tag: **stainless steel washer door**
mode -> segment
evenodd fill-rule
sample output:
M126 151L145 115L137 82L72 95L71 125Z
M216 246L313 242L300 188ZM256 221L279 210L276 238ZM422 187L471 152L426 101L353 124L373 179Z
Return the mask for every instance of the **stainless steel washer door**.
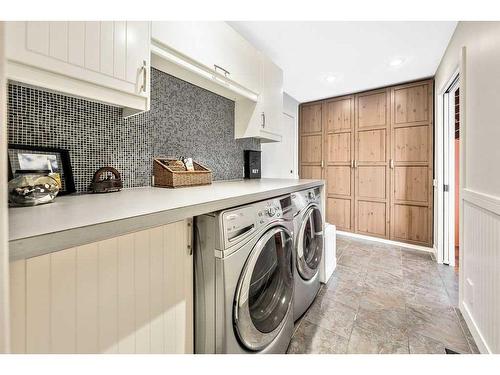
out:
M234 321L235 329L242 344L249 349L255 351L261 350L271 343L279 333L284 324L291 305L293 293L292 255L293 247L293 240L289 231L285 227L277 226L268 230L255 245L245 265L237 288L234 312Z
M311 279L316 273L320 264L323 250L323 224L321 212L318 206L312 205L307 210L304 215L299 232L296 247L297 252L296 261L296 266L301 277L306 280Z

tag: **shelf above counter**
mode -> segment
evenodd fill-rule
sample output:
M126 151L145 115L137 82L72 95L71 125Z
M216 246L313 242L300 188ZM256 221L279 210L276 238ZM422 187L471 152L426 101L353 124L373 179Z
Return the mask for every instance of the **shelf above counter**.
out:
M51 204L32 207L18 207L9 209L9 241L10 260L24 259L49 253L165 224L191 217L274 197L293 192L323 185L323 180L291 179L263 179L257 180L222 181L210 185L177 189L167 189L150 187L125 189L118 193L100 194L89 194L59 197Z

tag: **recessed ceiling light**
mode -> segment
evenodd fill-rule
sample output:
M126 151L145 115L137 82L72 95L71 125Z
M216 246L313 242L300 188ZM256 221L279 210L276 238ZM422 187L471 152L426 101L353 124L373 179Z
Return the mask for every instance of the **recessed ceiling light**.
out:
M393 60L389 63L390 65L391 66L397 66L401 65L404 61L404 60L400 58L397 58Z
M326 81L332 83L330 82L334 82L336 79L336 77L332 75L328 75L326 78Z

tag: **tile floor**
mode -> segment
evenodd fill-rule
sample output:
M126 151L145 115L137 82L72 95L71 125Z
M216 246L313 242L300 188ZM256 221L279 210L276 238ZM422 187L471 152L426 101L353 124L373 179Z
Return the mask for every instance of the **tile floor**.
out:
M437 264L429 253L413 251L395 246L337 236L337 267L328 284L322 286L314 303L296 324L294 335L287 353L389 353L414 354L436 353L445 354L445 347L460 353L477 353L478 350L458 308L458 274L453 268Z

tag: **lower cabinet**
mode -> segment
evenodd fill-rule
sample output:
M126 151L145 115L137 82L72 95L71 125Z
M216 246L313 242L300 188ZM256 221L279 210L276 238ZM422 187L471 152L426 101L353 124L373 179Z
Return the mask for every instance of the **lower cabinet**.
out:
M191 218L181 221L29 259L16 261L10 264L11 312L11 345L13 353L193 353L193 277L192 232Z

